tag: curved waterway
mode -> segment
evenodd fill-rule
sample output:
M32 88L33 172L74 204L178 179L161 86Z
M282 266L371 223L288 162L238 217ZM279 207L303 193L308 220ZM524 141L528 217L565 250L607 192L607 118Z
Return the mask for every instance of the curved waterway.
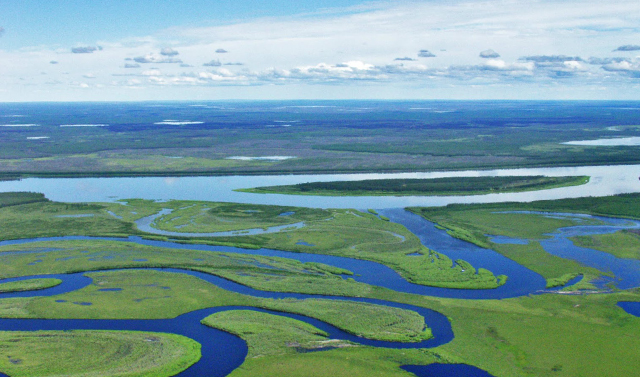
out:
M207 308L184 314L172 319L136 320L95 320L73 319L0 319L0 331L76 330L123 330L174 333L186 336L199 342L202 346L202 359L177 376L226 376L243 362L248 350L244 341L233 335L200 324L200 320L214 313L231 310L254 310L288 317L306 322L328 333L330 339L341 339L368 346L392 348L421 348L434 347L447 343L453 339L453 333L448 319L440 313L425 308L373 299L300 294L262 291L247 287L216 276L194 271L177 269L153 269L155 270L187 274L201 279L227 290L256 297L277 299L288 298L304 299L309 298L318 298L336 300L347 300L394 307L414 311L423 316L434 337L425 341L413 343L404 343L372 340L358 337L319 320L301 315L277 312L251 307L242 307L234 306ZM91 284L92 280L79 273L73 274L49 275L63 280L64 289L39 291L40 297L74 291ZM30 297L32 292L18 292L9 294L0 294L0 298L11 297ZM32 276L12 280L30 279Z
M139 230L149 233L168 236L179 237L223 237L242 236L257 235L275 233L285 230L299 229L305 226L304 222L283 225L270 227L265 229L259 228L228 231L207 233L193 233L169 231L158 229L152 226L156 219L169 214L174 211L171 209L163 209L157 213L134 221Z
M541 291L545 288L545 280L539 275L491 250L478 248L468 244L469 256L475 252L481 253L486 257L484 262L479 266L497 271L496 274L506 274L514 279L509 278L505 284L495 289L481 290L453 289L426 286L409 282L402 277L394 270L384 265L375 262L336 256L317 254L292 252L269 249L245 249L234 247L191 244L185 244L174 242L148 240L133 236L126 238L107 238L74 236L26 239L0 242L0 246L45 241L94 240L103 240L129 242L143 245L167 248L212 251L287 258L304 262L317 262L339 267L351 271L355 274L349 277L357 281L390 289L395 291L430 296L467 299L497 299L521 296ZM465 242L457 240L453 244L459 247L464 247ZM471 260L482 259L482 255L473 255ZM39 255L43 254L43 250L37 250L32 253ZM442 250L443 254L448 255L448 250ZM464 250L458 253L465 255Z
M42 192L51 200L70 202L101 202L132 198L160 200L182 199L327 208L375 208L393 221L404 225L418 236L426 246L453 259L464 259L477 268L486 268L497 275L504 274L509 277L506 284L494 290L463 290L430 287L409 283L388 267L373 262L309 253L295 253L265 249L256 250L144 240L136 237L114 240L162 247L205 250L284 257L305 262L319 262L351 270L358 281L398 291L423 295L469 299L494 299L520 296L543 291L546 283L541 276L496 253L453 238L418 216L399 209L408 206L438 206L453 203L472 203L553 199L588 196L601 196L640 191L637 177L640 165L559 168L513 169L427 173L275 176L100 178L35 178L0 182L0 192L17 191ZM588 175L592 179L586 185L531 192L467 196L415 197L324 197L241 193L233 189L325 181L400 178L474 177L479 176L519 176L523 175L545 175L549 176ZM246 344L236 336L201 325L199 320L218 311L241 309L236 307L203 309L166 320L58 320L0 319L0 330L61 330L82 329L133 330L178 333L202 343L203 358L179 376L227 375L242 363L247 353ZM276 314L302 320L328 332L331 338L349 340L362 344L392 348L431 347L448 342L454 337L448 320L440 314L427 309L389 302L359 298L309 295L260 291L211 275L188 271L166 270L194 275L228 290L260 297L280 298L287 297L306 298L310 297L367 302L413 310L424 316L435 337L422 343L399 343L371 341L356 337L312 318L283 313ZM90 283L90 279L79 274L45 276L62 278L63 284L46 290L3 294L0 298L54 295L78 289ZM0 242L0 245L52 240L95 239L87 237L60 237ZM579 261L588 264L589 256L564 255L571 259L587 258ZM565 242L567 237L575 234L570 232L558 236ZM624 279L624 287L631 280Z
M423 173L288 175L195 177L78 178L30 178L13 181L0 181L0 192L27 191L44 193L51 200L67 202L106 202L134 198L158 200L179 199L296 206L323 208L403 208L409 206L438 206L454 203L479 203L512 201L521 202L591 196L604 196L625 193L640 192L638 177L640 173L640 165L619 165L615 166L593 166L458 171ZM522 176L527 175L564 176L586 175L592 178L584 185L527 192L464 196L440 196L434 197L416 196L396 197L392 196L354 197L307 196L247 193L232 191L236 189L264 186L286 185L309 182L348 181L371 179L465 177L494 176Z
M242 363L248 351L245 342L233 335L201 325L200 320L213 313L227 310L246 309L263 311L301 320L311 324L329 333L331 339L342 339L369 346L396 348L420 348L433 347L450 342L453 338L450 322L441 314L425 308L373 299L260 291L213 275L187 270L159 269L163 271L182 273L192 275L230 291L261 298L319 298L337 300L350 300L400 308L414 311L422 315L434 334L434 338L418 343L401 343L377 341L360 338L312 318L285 313L276 313L251 307L221 307L204 309L185 314L173 319L157 320L58 320L0 319L0 331L70 330L74 329L131 330L176 333L192 338L202 344L202 360L183 372L179 376L227 375ZM356 274L355 279L362 282L404 292L443 297L466 298L502 298L520 296L538 292L544 289L545 282L542 277L491 250L483 249L452 237L419 216L403 210L389 209L380 212L392 221L402 224L419 237L425 245L454 259L465 259L477 267L484 267L498 274L505 274L509 276L507 284L493 290L465 290L428 287L407 282L393 270L378 263L341 257L307 253L297 253L266 249L257 250L203 245L188 245L172 242L144 240L138 237L121 238L61 237L17 240L0 242L0 246L41 241L102 239L161 247L205 250L290 258L305 262L319 262L351 270ZM30 276L4 280L12 281L43 277L58 278L64 281L61 285L44 290L1 294L0 298L15 297L51 296L78 290L92 283L91 279L80 273L70 274ZM564 238L585 233L593 234L610 232L639 225L633 221L599 218L607 224L578 226L564 229L554 237ZM485 372L466 366L442 366L443 370L480 373ZM431 369L413 368L413 372L419 375L432 373ZM40 255L57 249L38 249L34 254Z
M547 217L572 219L578 222L598 221L602 224L577 225L558 229L552 233L545 234L548 238L539 241L544 250L551 254L562 258L574 260L584 265L595 268L605 273L612 273L616 278L605 277L594 283L603 289L608 283L614 283L618 289L626 289L640 286L640 260L620 258L605 252L575 245L572 241L571 237L597 235L614 233L624 229L640 229L640 221L588 215L581 214L553 213L523 211L520 213L534 213ZM502 237L497 239L502 243L508 243L519 244L529 242L527 240ZM492 238L493 242L497 240Z

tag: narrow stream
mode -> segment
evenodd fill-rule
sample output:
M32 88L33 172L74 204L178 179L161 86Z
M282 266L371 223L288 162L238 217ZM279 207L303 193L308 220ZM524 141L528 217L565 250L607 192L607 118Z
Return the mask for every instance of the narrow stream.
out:
M544 289L545 282L542 277L493 251L481 248L452 237L417 215L401 210L381 210L383 215L405 226L419 237L426 246L453 259L465 259L477 268L487 268L496 274L505 274L509 276L507 284L493 290L465 290L428 287L407 282L393 270L378 263L341 257L307 253L297 253L266 249L255 250L203 245L188 245L171 242L145 240L138 237L120 238L63 237L15 240L0 242L0 246L42 241L77 240L101 239L170 248L205 250L290 258L305 262L319 262L351 270L357 275L353 277L358 281L399 291L424 295L470 299L482 299L514 297L535 293ZM150 331L181 334L202 343L202 359L179 376L225 376L239 366L247 355L246 343L236 336L201 325L200 320L215 312L240 309L263 310L251 307L218 307L203 309L184 314L174 319L154 320L58 320L0 319L0 331L17 331L89 329ZM440 313L420 307L372 299L261 291L212 275L193 271L172 269L158 269L162 271L190 274L230 291L257 297L270 298L319 298L335 300L348 300L401 308L414 311L422 315L434 334L434 338L418 343L402 343L377 341L360 338L312 318L285 313L274 313L309 323L329 333L331 339L342 339L369 346L396 348L419 348L434 347L451 341L454 336L449 321ZM0 294L0 298L17 297L50 296L73 291L91 284L92 280L81 273L54 275L41 275L36 277L51 277L63 280L63 284L46 290ZM581 226L568 228L558 233L557 237L564 239L574 235L627 228L630 224L626 222L603 227ZM486 372L462 365L454 366L442 366L452 374L455 369L463 376L487 376ZM434 370L406 365L405 369L422 376L433 375ZM12 281L33 278L37 276L27 276L3 281ZM39 249L33 253L42 254L53 250ZM12 253L2 254L9 258Z

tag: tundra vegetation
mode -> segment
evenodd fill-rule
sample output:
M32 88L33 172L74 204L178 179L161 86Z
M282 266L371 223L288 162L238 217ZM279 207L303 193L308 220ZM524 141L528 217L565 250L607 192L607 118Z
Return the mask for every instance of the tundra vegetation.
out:
M575 261L557 257L548 253L541 247L539 240L549 238L548 234L559 228L578 224L572 216L558 217L545 216L545 213L578 213L636 219L640 219L640 194L624 194L611 197L566 199L550 201L536 201L528 203L493 203L489 204L449 205L444 207L410 208L410 210L436 223L447 230L450 235L473 243L482 247L491 248L540 274L547 279L549 287L562 285L578 275L584 276L578 288L594 289L588 282L602 275L611 275L606 271L600 271L594 268L585 266ZM622 231L615 234L580 237L574 239L574 243L611 253L617 256L632 257L637 255L635 247L638 243L635 233L628 231ZM493 243L490 238L491 234L529 240L526 244L521 245ZM580 219L581 225L588 221L594 224L598 223L597 219ZM604 240L611 240L605 247Z
M483 194L517 192L539 190L580 185L588 182L590 177L584 176L550 177L538 176L506 176L504 177L461 177L422 179L383 179L352 181L314 182L293 185L269 186L236 190L251 193L268 193L298 195L353 196L422 196L465 195L479 195Z
M472 102L357 102L332 101L285 103L276 101L256 103L225 102L205 103L197 108L182 104L150 103L0 104L0 113L25 115L38 127L1 127L0 132L0 174L7 178L34 176L114 176L309 173L393 172L556 166L578 166L640 163L640 150L632 146L583 146L562 144L576 140L639 136L638 117L623 104L584 102ZM62 124L94 124L93 116L107 127L58 127ZM197 121L193 124L157 124L161 119L177 119ZM235 156L254 157L277 156L295 157L288 159L228 159ZM34 140L29 137L48 137Z
M220 226L240 229L305 222L304 228L254 236L182 239L184 249L147 246L121 239L34 240L0 246L0 279L25 276L26 282L31 275L86 272L92 283L82 289L58 295L0 299L0 318L172 318L199 308L241 306L304 314L363 337L411 342L430 337L429 322L413 311L351 301L322 299L280 300L254 297L226 290L179 270L191 270L213 274L262 290L309 293L371 298L429 308L447 315L456 337L450 342L432 349L391 349L366 346L328 339L322 331L298 320L249 310L229 310L202 319L206 325L234 333L247 341L250 355L232 376L288 375L409 376L398 367L406 364L463 363L474 365L496 376L631 376L638 370L637 350L640 345L640 320L615 305L620 301L640 301L640 289L631 289L602 294L542 294L498 300L474 300L430 297L393 291L349 280L350 271L318 263L302 263L291 259L190 249L190 243L238 244L361 258L382 262L416 279L445 282L460 274L449 259L447 269L428 267L438 251L427 250L404 227L380 219L377 215L349 210L305 210L298 208L237 205L226 203L128 201L124 203L71 204L25 200L0 209L0 236L3 240L65 235L124 236L136 235L154 239L168 239L138 231L133 221L166 208L174 209L166 219L160 217L154 226L170 228L184 221L206 233L218 225L205 222L206 215L222 219ZM53 375L114 375L171 376L201 357L197 343L176 335L119 331L23 332L0 332L0 349L9 357L0 359L0 371L11 376ZM572 212L634 218L640 218L639 195L622 195L617 197L411 209L445 226L455 236L492 248L560 284L579 274L590 278L607 273L547 254L535 243L551 230L574 224L570 218L556 219L514 211ZM492 243L486 233L529 239L528 245L501 245ZM423 253L424 265L406 267L398 260L413 252ZM625 254L634 252L635 233L614 234L620 245L628 245ZM79 350L94 357L77 358ZM173 268L178 270L158 270L151 268Z

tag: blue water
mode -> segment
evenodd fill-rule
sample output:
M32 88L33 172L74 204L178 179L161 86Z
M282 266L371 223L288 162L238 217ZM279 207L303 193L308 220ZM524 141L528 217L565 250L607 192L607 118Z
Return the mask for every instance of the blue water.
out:
M403 369L414 374L419 377L495 377L484 370L468 365L462 364L436 364L438 363L424 366L412 365L407 365L400 367Z
M626 289L640 286L640 260L619 258L611 254L597 250L576 246L569 238L579 236L614 233L622 229L634 229L640 227L640 222L631 220L595 216L581 215L586 219L601 221L605 225L581 225L561 228L552 233L544 235L552 238L539 241L541 245L547 252L560 257L575 260L587 266L596 268L606 273L611 272L616 278L612 280L603 279L602 283L597 285L603 286L612 281L619 289Z
M480 299L488 299L516 297L543 290L546 284L545 280L539 275L531 271L491 250L479 248L460 240L453 239L445 233L441 231L440 236L452 239L452 248L439 247L433 249L449 256L456 254L451 259L457 259L465 255L465 251L474 251L467 257L462 257L477 267L484 267L499 274L506 274L510 277L505 284L496 289L484 290L469 290L432 287L411 283L404 279L394 270L384 265L374 262L343 257L317 254L292 252L268 249L246 249L223 246L214 246L191 244L187 245L179 243L163 241L146 240L139 237L117 238L103 238L76 236L30 239L6 241L0 242L0 246L15 244L45 241L82 240L106 240L128 242L150 246L179 249L203 250L287 258L297 260L304 263L309 262L318 262L342 268L353 272L355 281L388 288L395 291L441 297ZM489 262L478 264L484 255ZM417 214L415 220L421 219Z
M490 241L497 244L513 244L526 245L530 242L529 241L528 239L521 239L504 236L490 236Z
M619 306L628 313L637 317L640 317L640 302L619 302L618 305Z
M413 233L418 236L423 244L430 249L446 255L453 260L462 259L470 263L477 269L484 268L493 272L496 276L503 274L508 276L507 283L495 289L478 291L462 290L451 290L458 293L450 297L463 298L501 298L521 296L536 292L544 289L546 285L545 279L536 273L490 249L485 249L470 243L452 237L443 230L436 228L435 224L425 220L420 216L401 209L379 210L379 212L394 222L400 223Z
M577 197L613 195L623 193L640 192L637 173L640 169L640 165L619 165L615 166L595 166L513 169L479 170L421 173L342 174L198 177L77 178L28 178L15 181L0 181L0 192L27 191L44 193L48 199L64 202L112 202L117 200L135 198L164 201L174 199L214 201L321 208L402 208L410 206L440 206L452 203L479 203L512 201L521 202ZM259 194L232 191L238 189L265 186L296 184L308 182L347 181L367 179L422 178L496 176L519 176L523 175L540 175L553 176L584 175L591 176L590 182L585 185L527 192L464 196L439 196L435 197L405 196L344 197Z
M300 320L311 324L328 333L330 339L342 339L369 346L393 348L418 348L435 347L447 343L453 339L453 332L447 318L440 313L424 308L372 299L284 293L259 291L216 276L194 271L174 269L154 269L162 271L188 274L197 277L227 290L256 297L280 299L285 298L320 298L336 300L347 300L395 307L414 311L423 316L435 337L425 341L414 343L402 343L365 339L345 332L331 325L309 317L285 313L277 313L251 307L225 307L204 309L185 314L173 319L159 320L56 320L16 319L0 319L0 331L70 330L74 329L97 330L121 330L150 331L181 334L202 343L202 359L192 367L183 372L178 376L225 376L241 364L247 353L246 344L235 336L200 325L199 321L209 315L221 311L243 309L257 310ZM80 289L91 283L90 279L73 279L81 273L67 275L75 286L67 286L70 291ZM89 305L89 303L78 302L77 305ZM19 294L11 297L21 297ZM205 375L203 371L209 371Z
M340 257L305 253L295 253L268 249L250 250L228 247L215 247L203 245L187 245L170 242L144 240L138 237L111 240L180 249L192 249L284 257L306 262L321 262L353 271L357 281L389 288L398 291L444 297L467 298L504 298L530 294L544 289L545 282L542 277L493 251L481 248L460 240L455 239L417 215L401 210L383 210L379 212L394 222L401 223L418 236L426 246L453 259L465 259L477 268L484 267L497 274L509 275L508 283L494 290L461 290L427 287L409 283L388 267L371 262ZM185 335L203 344L203 359L180 376L198 376L215 365L216 375L224 376L240 365L246 355L246 344L237 337L200 325L199 320L217 311L238 309L230 307L204 309L166 320L0 320L0 330L26 330L99 329L171 332ZM259 291L216 276L186 270L160 269L164 271L184 273L203 279L224 289L257 297L276 298L321 298L337 300L349 300L396 307L416 311L425 318L425 323L433 330L434 338L420 343L399 343L375 341L359 338L314 319L282 313L277 314L302 320L330 333L332 338L348 340L371 346L397 348L418 348L434 347L452 341L453 334L449 321L439 313L423 308L371 299ZM60 286L41 291L4 294L0 297L27 297L58 294L74 291L90 284L92 280L79 273L75 274L38 276L62 278L63 282ZM410 366L404 368L414 368L419 376L447 375L491 376L483 371L466 365L448 366L433 365L426 368ZM618 227L630 226L627 220L612 220L613 225L583 226L563 229L559 238L586 232L614 231ZM59 237L38 239L3 241L0 245L16 244L41 241L97 239L88 237ZM91 302L59 302L60 305L91 305ZM42 255L54 250L37 249L30 252ZM5 280L10 281L33 278L32 276Z

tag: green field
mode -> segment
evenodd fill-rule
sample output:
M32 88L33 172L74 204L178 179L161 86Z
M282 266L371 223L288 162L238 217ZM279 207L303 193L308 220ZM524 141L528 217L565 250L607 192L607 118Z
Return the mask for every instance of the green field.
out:
M252 236L246 235L223 237L184 237L181 242L203 242L211 244L258 248L262 247L289 251L336 255L368 260L384 264L394 269L407 279L418 284L455 288L486 289L495 288L505 282L505 276L497 276L485 269L476 269L463 260L454 261L443 255L425 248L416 236L400 225L386 221L372 214L349 210L322 210L297 207L266 206L241 204L186 201L172 201L164 203L142 200L129 200L121 203L70 204L54 202L31 203L0 208L0 220L5 226L0 229L0 240L71 235L126 237L130 235L140 235L152 239L167 240L168 237L145 233L137 229L133 221L156 213L165 208L174 210L171 214L160 217L153 225L159 229L180 232L211 232L271 227L304 222L305 227L273 233ZM406 255L418 253L411 257Z
M445 207L411 208L410 210L444 227L450 235L476 244L482 247L491 248L540 274L547 279L549 287L562 285L573 277L581 275L585 278L579 288L594 288L588 282L602 275L611 275L607 272L584 266L574 261L557 257L544 251L538 241L547 237L544 233L550 233L559 228L578 224L572 217L552 218L537 213L521 213L527 211L580 213L608 216L640 218L640 194L625 194L611 197L567 199L552 201L537 201L529 203L502 203L459 205L450 205ZM582 246L595 245L597 249L621 256L629 257L635 255L637 241L635 235L622 232L615 235L601 235L593 237L581 237L573 241ZM487 235L494 235L525 239L529 241L526 245L503 244L493 243ZM596 224L600 222L595 219L583 220Z
M188 338L173 334L121 331L55 331L15 332L0 332L0 345L3 357L0 358L0 370L14 377L51 376L79 376L94 377L103 376L142 377L173 376L200 359L200 344Z
M44 289L56 286L63 282L59 279L51 279L46 278L42 279L31 279L13 282L1 283L0 281L0 293L27 291Z
M332 266L273 257L196 250L163 248L110 240L28 242L0 247L0 278L87 271L93 283L82 289L57 296L0 299L0 318L171 318L200 308L238 306L261 308L313 317L365 338L414 342L431 337L430 324L415 312L356 302L321 299L262 299L231 292L187 274L146 269L150 267L168 267L207 272L261 290L375 298L433 309L447 315L455 334L454 341L433 349L388 349L357 345L331 339L311 325L281 316L248 310L224 311L202 319L204 324L236 334L248 342L249 356L231 376L410 376L398 367L405 364L466 363L483 369L498 377L630 376L638 370L637 350L640 345L640 319L626 313L615 304L619 301L640 301L640 289L597 294L545 294L498 300L472 300L437 298L396 292L347 279L353 273ZM167 208L174 209L170 216L158 219L156 226L169 229L185 222L198 231L207 232L232 225L236 230L305 221L304 228L256 236L181 239L193 243L234 243L287 250L354 257L383 262L410 277L445 285L449 282L480 284L475 279L497 280L494 275L454 261L423 247L411 232L374 214L347 210L325 210L183 201L160 203L130 199L125 205L100 203L78 205L50 202L29 194L0 209L0 217L8 225L0 229L2 239L61 234L66 231L81 235L140 234L132 221ZM74 331L37 333L0 332L0 350L9 357L0 359L0 371L11 376L91 376L95 375L142 376L172 376L199 358L198 344L177 335L113 331ZM581 274L585 279L571 290L590 289L589 280L606 273L546 253L537 242L552 230L575 224L571 217L550 218L535 214L504 212L529 210L584 213L637 218L640 213L638 194L612 197L550 201L517 204L459 205L440 208L412 208L415 212L439 222L455 236L492 248L543 275L552 287ZM632 231L577 239L573 241L627 258L637 258L638 238ZM48 279L4 284L5 290L32 289L57 282ZM528 245L492 244L486 233L528 239ZM90 357L77 359L80 350ZM423 256L406 257L416 251Z
M505 177L460 177L425 179L387 179L352 181L318 182L305 183L293 185L269 186L236 190L237 191L253 193L267 193L297 195L347 196L429 196L460 195L477 195L493 193L499 193L531 191L586 184L590 178L585 176L565 177L524 176Z
M510 101L496 102L368 102L353 105L342 101L323 101L323 111L266 101L259 103L217 103L212 107L187 108L159 102L152 112L145 103L127 105L88 103L71 105L49 104L39 110L32 106L20 106L23 110L8 110L30 115L30 120L40 127L4 127L0 132L0 175L7 178L35 176L168 176L234 174L276 174L431 171L546 166L573 166L640 163L640 149L630 146L593 147L561 144L573 140L639 136L638 120L633 113L611 107L578 102L524 104ZM175 118L202 119L204 123L194 126L154 125L158 120ZM92 123L91 114L109 127L57 127L64 123ZM270 156L290 156L295 158L283 160L246 160L228 159L235 156L257 157ZM291 127L271 127L277 117L292 119ZM448 108L452 113L409 110L414 107ZM361 106L377 108L373 112L356 110ZM28 140L45 134L49 139Z
M640 259L640 235L635 231L620 231L613 234L609 234L588 236L580 236L571 238L577 246L585 247L602 251L609 253L619 258L632 259Z

